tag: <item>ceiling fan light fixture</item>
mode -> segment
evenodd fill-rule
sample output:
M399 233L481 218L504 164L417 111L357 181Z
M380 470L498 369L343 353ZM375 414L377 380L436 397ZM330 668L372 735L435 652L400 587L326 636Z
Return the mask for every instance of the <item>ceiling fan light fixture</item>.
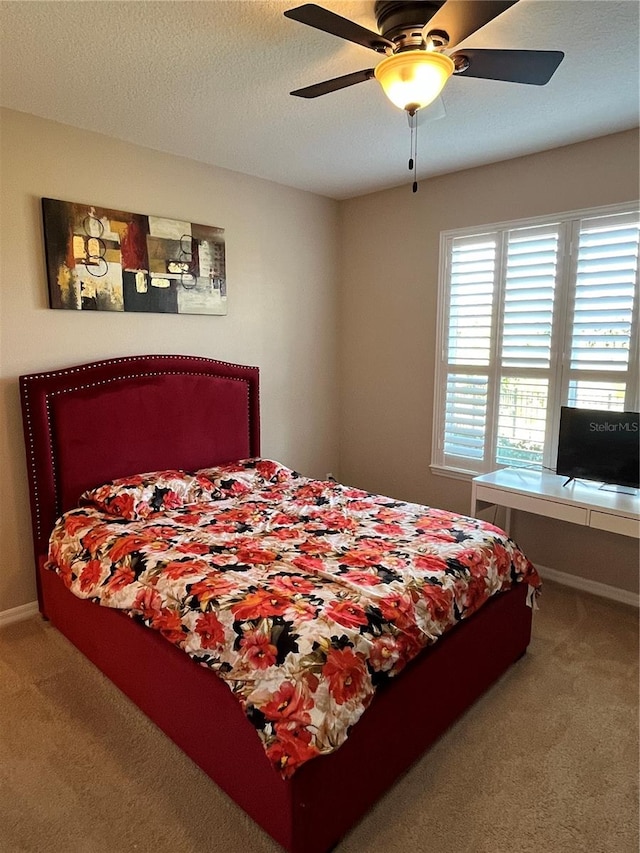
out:
M374 68L374 74L387 96L395 106L411 112L429 105L438 97L455 68L454 62L446 55L436 51L412 50L398 53L384 59Z

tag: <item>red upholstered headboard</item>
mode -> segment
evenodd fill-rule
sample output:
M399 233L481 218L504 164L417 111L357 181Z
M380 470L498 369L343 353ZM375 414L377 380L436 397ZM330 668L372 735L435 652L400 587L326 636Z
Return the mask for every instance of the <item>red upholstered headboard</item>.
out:
M260 454L259 368L244 366L198 357L175 355L150 355L111 359L44 373L21 376L20 383L36 562L47 550L48 538L58 515L76 505L83 490L118 477L168 468L192 470Z

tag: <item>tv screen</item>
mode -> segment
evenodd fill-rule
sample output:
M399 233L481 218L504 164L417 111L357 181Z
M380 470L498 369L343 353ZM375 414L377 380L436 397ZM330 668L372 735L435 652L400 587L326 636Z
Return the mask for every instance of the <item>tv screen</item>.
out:
M561 412L556 473L574 479L587 479L609 484L640 488L640 464L639 457L640 437L639 414L635 412L619 412L563 407Z

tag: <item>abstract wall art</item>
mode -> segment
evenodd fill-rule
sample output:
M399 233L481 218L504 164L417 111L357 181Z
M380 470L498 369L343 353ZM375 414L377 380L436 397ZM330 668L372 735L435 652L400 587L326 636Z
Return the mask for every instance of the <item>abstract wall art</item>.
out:
M45 247L50 307L57 309L223 315L227 313L227 290L224 228L216 227L47 198L42 198Z

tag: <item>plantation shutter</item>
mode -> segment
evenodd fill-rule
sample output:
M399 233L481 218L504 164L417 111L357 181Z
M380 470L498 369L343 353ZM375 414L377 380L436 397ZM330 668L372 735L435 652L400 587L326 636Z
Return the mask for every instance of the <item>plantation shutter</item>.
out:
M449 465L481 469L485 454L488 401L488 375L493 337L493 315L497 245L496 234L485 234L469 238L459 238L452 241L450 247L449 275L448 324L446 339L447 375L446 379L443 450Z
M637 410L639 404L638 295L638 260L640 225L638 210L608 209L558 218L555 222L534 221L497 228L485 233L452 232L442 237L439 318L442 362L436 370L433 467L479 474L501 466L554 467L560 405L619 410Z
M638 256L640 225L637 212L581 219L579 223L574 299L572 314L567 399L570 406L623 411L635 403L628 399L631 388L629 381L630 351L634 318L637 314Z
M553 324L558 267L559 225L555 224L513 230L508 233L504 290L504 308L498 324L503 329L501 354L497 436L495 462L500 465L519 466L541 466L543 459L547 422L547 409L550 379Z

